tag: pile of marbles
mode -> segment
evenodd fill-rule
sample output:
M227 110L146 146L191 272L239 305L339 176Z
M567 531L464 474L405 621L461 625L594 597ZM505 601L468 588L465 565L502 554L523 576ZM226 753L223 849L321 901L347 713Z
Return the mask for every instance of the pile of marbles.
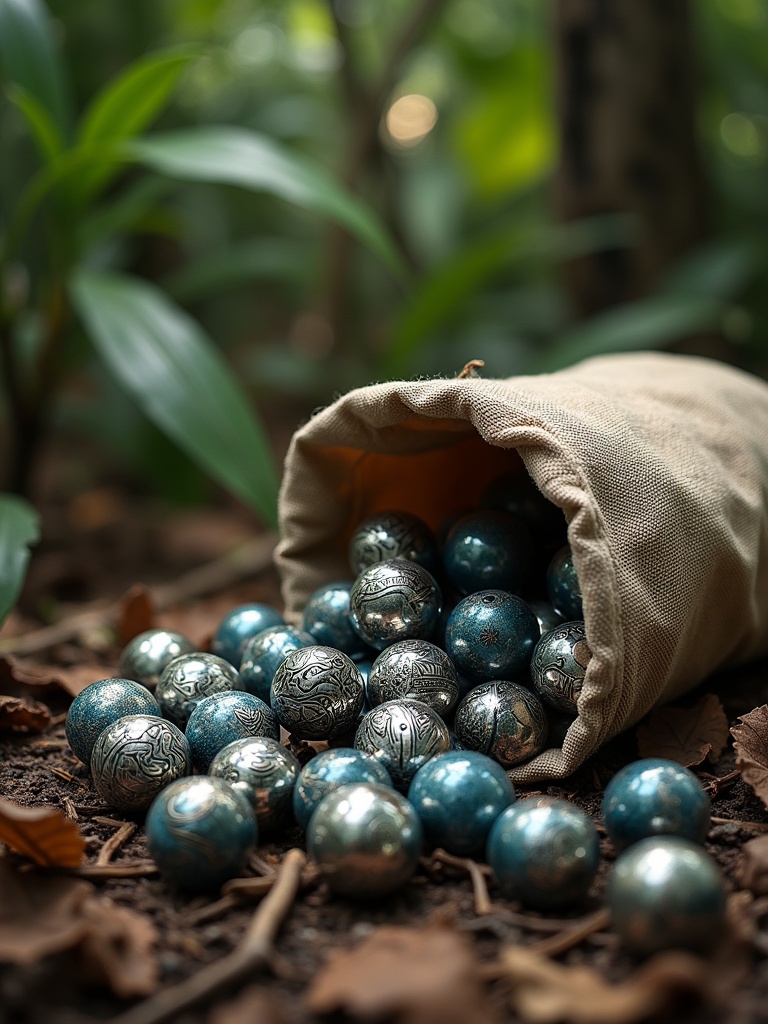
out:
M588 657L578 581L564 536L563 516L528 481L517 476L497 480L487 491L484 509L461 516L445 530L442 550L426 525L405 511L380 514L362 523L351 539L350 560L355 579L327 584L309 598L300 628L287 624L273 608L258 604L236 607L220 623L208 654L177 633L154 629L138 636L122 651L118 678L96 681L75 699L67 717L66 734L74 754L90 768L96 790L107 803L126 813L145 813L149 849L164 877L187 890L212 890L241 871L256 843L295 823L305 830L307 848L334 891L353 898L381 897L410 879L426 843L461 856L486 856L502 893L547 910L584 898L598 869L599 845L595 825L579 808L559 799L517 799L506 770L543 750L552 715L573 719ZM665 811L637 812L642 793L627 799L629 781L606 791L605 822L617 848L634 845L616 861L610 890L615 924L629 947L649 953L656 934L673 936L671 944L697 945L703 916L722 917L722 882L700 846L708 824L708 804L693 774L664 764L652 789ZM281 727L297 739L329 744L303 767L281 740ZM664 899L679 907L668 921L654 898L667 877ZM690 835L687 817L698 822Z

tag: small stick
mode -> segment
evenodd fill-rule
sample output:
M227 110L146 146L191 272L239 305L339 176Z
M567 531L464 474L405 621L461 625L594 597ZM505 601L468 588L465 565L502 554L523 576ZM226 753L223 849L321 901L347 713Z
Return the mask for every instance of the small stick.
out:
M730 825L739 828L761 832L768 832L768 824L764 823L739 820L716 817L710 817L711 824L716 825Z
M210 922L215 919L222 916L230 910L243 905L241 900L234 894L229 894L210 904L204 906L186 916L185 920L185 924L191 927Z
M603 908L584 918L574 926L564 929L559 933L535 943L530 947L530 951L551 957L557 956L579 944L586 938L597 931L601 931L610 925L610 914L607 909Z
M133 834L137 828L136 822L123 822L116 832L104 843L99 853L95 863L96 866L104 866L109 864L112 857L120 848Z
M230 954L198 971L178 984L162 990L126 1012L111 1020L111 1024L157 1024L190 1008L225 987L268 966L274 954L274 940L297 895L306 858L302 850L293 849L288 851L282 862L277 880L258 908L241 942Z
M98 864L82 865L78 868L64 869L67 873L78 877L100 879L128 877L147 877L158 873L157 865L149 860L116 864Z
M432 857L433 861L458 868L468 873L472 883L476 916L485 916L492 912L493 907L488 892L485 876L490 870L487 865L481 865L469 858L460 858L450 854L439 847L433 853Z
M78 814L75 805L69 796L65 795L62 800L64 807L64 811L65 815L70 821L78 821Z
M75 780L74 776L66 770L59 768L55 766L48 766L49 770L55 775L65 781L70 782L76 781Z
M225 883L222 888L223 895L234 895L253 896L257 897L265 895L273 888L277 876L276 872L271 875L265 876L242 878L234 878Z

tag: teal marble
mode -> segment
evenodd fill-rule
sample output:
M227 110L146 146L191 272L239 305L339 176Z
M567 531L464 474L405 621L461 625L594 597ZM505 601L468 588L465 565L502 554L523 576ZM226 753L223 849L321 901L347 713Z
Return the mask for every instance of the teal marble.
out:
M434 757L416 773L408 792L408 798L421 820L427 843L432 847L440 847L457 856L474 856L484 851L490 830L497 818L516 798L514 788L507 774L496 761L479 752L454 750Z
M224 882L240 873L257 841L258 831L252 807L244 796L223 780L202 776L178 780L167 787L157 796L149 809L146 820L146 834L149 851L161 874L170 884L186 890L207 892L218 889Z
M698 844L679 836L654 836L638 841L616 859L608 885L607 900L614 930L625 947L640 957L670 949L705 951L721 939L725 923L726 894L724 882L717 864Z
M312 635L304 630L283 624L270 627L260 632L247 643L244 650L240 668L240 678L246 690L266 703L270 703L270 690L276 671L290 652L314 645L318 642Z
M126 715L140 714L160 716L160 708L154 697L146 687L130 679L122 678L109 678L96 681L84 688L75 698L70 706L65 723L65 730L68 743L76 757L86 765L90 765L93 748L100 734L105 728Z
M223 658L239 669L245 647L248 641L265 629L274 626L286 624L284 618L271 606L261 603L252 603L237 606L224 616L217 628L211 644L212 653Z
M273 710L263 701L249 693L234 691L225 691L202 699L195 707L186 725L185 734L189 743L195 768L201 772L207 772L211 762L219 751L235 740L256 736L265 736L275 740L280 738L279 724Z
M446 577L459 592L466 594L489 589L507 590L518 593L525 587L531 570L533 551L533 543L529 530L522 520L501 510L483 510L461 517L448 532L443 551L443 563Z
M546 576L546 586L549 600L554 609L566 620L584 620L582 596L580 584L573 561L572 553L569 546L565 545L554 554L548 566Z
M415 873L422 847L422 829L418 816L410 803L393 789L376 784L360 783L340 786L322 799L311 816L306 833L307 850L331 888L341 896L364 900L384 897L402 887Z
M617 850L622 850L641 840L654 835L677 835L700 844L704 843L710 824L710 800L695 774L674 761L658 758L647 758L630 763L613 776L605 790L602 807L606 830Z
M303 611L301 627L304 632L312 635L315 643L335 648L357 661L366 658L370 649L354 629L350 617L350 595L353 583L348 581L330 583L321 587L311 595Z
M293 790L293 805L294 817L301 828L306 829L312 813L324 796L341 785L355 783L371 783L391 787L392 783L388 772L372 755L352 748L339 748L321 751L303 767Z
M565 800L548 797L531 797L519 801L504 811L491 828L487 846L487 859L499 888L507 898L519 901L535 909L550 910L569 905L584 899L596 874L600 858L600 846L596 827L588 815L575 805Z
M475 685L495 679L513 680L528 669L533 651L541 635L537 619L526 602L517 596L502 590L483 590L466 597L455 607L449 618L446 630L445 647L459 674Z

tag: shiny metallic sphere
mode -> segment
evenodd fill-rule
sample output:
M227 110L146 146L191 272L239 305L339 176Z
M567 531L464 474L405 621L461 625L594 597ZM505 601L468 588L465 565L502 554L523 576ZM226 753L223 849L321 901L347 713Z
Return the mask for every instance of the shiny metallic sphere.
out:
M301 770L301 765L293 753L274 739L263 737L237 740L222 749L212 760L208 774L225 780L246 797L254 808L260 831L273 832L291 822L293 790Z
M319 642L306 631L287 625L278 625L264 630L251 639L245 646L240 667L240 677L246 690L266 703L270 703L270 692L275 673L290 652L301 648L315 645Z
M146 687L131 679L123 678L109 678L96 681L84 688L74 699L67 714L65 729L68 743L76 757L86 765L90 765L93 748L100 734L106 727L124 716L139 714L160 717L160 710L156 700Z
M433 573L440 563L436 539L427 525L417 517L404 511L385 511L370 516L357 527L350 542L349 553L351 569L355 575L374 564L395 559L405 559L419 564Z
M362 674L348 656L333 648L317 645L298 649L288 654L275 673L271 689L271 705L284 729L303 739L331 739L354 730L364 702L364 686Z
M391 645L376 658L370 670L367 690L369 699L374 706L392 699L409 698L421 701L444 718L453 710L459 696L459 682L455 668L449 656L437 646L425 640L404 640Z
M181 634L173 631L158 629L153 629L137 634L124 648L119 658L118 672L122 677L134 680L148 687L154 688L157 684L160 676L168 664L178 656L193 653L196 649L193 643Z
M596 826L584 811L565 800L548 797L534 797L521 800L506 809L495 821L488 838L487 858L498 884L504 895L538 909L552 909L572 903L585 897L595 877L600 859L600 847Z
M534 692L514 682L498 681L477 686L468 693L457 709L453 728L460 742L470 749L477 750L490 756L507 768L527 761L543 750L547 740L548 726L547 716L541 701Z
M578 620L561 624L543 634L535 647L531 663L531 679L536 690L544 703L575 718L578 712L577 702L583 683L587 666L592 656L586 637L585 623Z
M148 715L130 715L119 719L101 732L94 746L91 761L91 769L94 785L100 797L114 808L125 811L140 811L146 809L163 788L177 779L192 773L192 763L189 745L183 733L173 724L162 718Z
M219 692L245 689L236 669L227 660L212 654L194 653L180 656L168 664L159 679L156 691L156 697L164 717L183 729L196 705L203 698Z
M351 618L353 626L364 641L379 651L398 640L413 639L425 639L432 636L438 624L442 603L441 592L432 575L418 564L402 559L395 559L374 564L362 571L355 581L350 596Z
M314 811L307 828L306 838L308 851L332 889L340 895L363 899L382 897L396 890L408 881L415 872L422 846L422 828L414 809L405 798L391 789L375 784L361 783L342 786L325 796Z
M251 737L268 737L275 740L280 739L280 728L276 717L271 708L260 699L249 693L229 690L200 699L192 712L186 726L185 734L190 746L194 765L198 771L206 772L214 756L227 745L239 739Z
M391 780L385 768L371 755L356 749L339 747L322 751L303 766L293 793L293 810L297 823L305 830L314 810L323 798L341 785L362 782L379 784L391 788Z
M242 870L249 852L256 844L258 831L252 808L247 798L223 780L213 777L197 776L177 780L165 788L155 799L147 814L146 831L149 850L161 874L171 883L188 890L203 891L215 889Z
M582 594L579 580L576 571L570 546L566 544L555 553L547 568L546 581L547 593L551 604L562 616L567 621L584 619Z
M438 714L421 702L413 699L400 699L386 702L367 713L361 721L354 738L354 747L373 755L388 772L396 789L405 793L417 771L435 755L448 752L451 745L449 730Z
M677 836L658 836L642 840L620 855L615 863L608 887L608 902L612 918L612 926L628 949L642 956L672 948L702 950L712 945L721 936L725 917L726 896L724 883L716 862L697 844Z

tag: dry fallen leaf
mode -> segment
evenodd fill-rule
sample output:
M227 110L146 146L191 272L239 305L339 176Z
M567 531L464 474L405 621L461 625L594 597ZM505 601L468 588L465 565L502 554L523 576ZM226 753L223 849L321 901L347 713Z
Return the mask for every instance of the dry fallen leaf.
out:
M88 685L99 679L113 677L115 668L97 663L88 663L66 668L38 662L28 659L23 660L11 655L1 655L0 660L0 692L15 695L22 695L27 688L40 692L40 688L62 689L74 697Z
M509 946L502 950L499 960L500 973L510 987L510 1002L514 1010L526 1020L535 1024L632 1024L673 1005L683 995L702 995L706 984L707 972L705 962L689 954L678 952L660 954L644 964L626 980L615 984L610 983L597 971L591 967L563 965L523 947Z
M69 820L59 811L51 807L23 807L11 801L0 798L0 840L13 850L30 858L37 864L45 866L76 867L81 863L85 843L75 823Z
M51 711L46 705L38 701L0 694L0 730L8 729L13 731L43 733L48 727L51 720Z
M19 872L0 860L0 962L22 965L34 963L47 956L70 949L78 949L89 973L94 979L108 984L116 994L124 998L148 995L156 989L158 968L154 951L157 941L157 934L150 920L143 915L118 907L109 900L98 896L90 883L77 879Z
M696 704L689 708L666 707L651 712L639 725L636 732L640 757L659 757L673 760L687 767L692 767L701 763L707 758L714 762L718 760L728 740L728 721L720 700L713 694L706 694Z
M142 584L135 584L123 596L120 603L117 619L117 633L119 643L124 646L137 635L155 627L155 613L154 602L150 590Z
M730 730L733 737L737 760L737 764L743 778L767 808L768 806L768 705L763 705L740 717L738 723Z
M762 896L768 894L768 835L762 835L747 842L742 849L742 856L738 871L738 879L740 884L757 896Z
M448 925L435 923L425 928L379 927L357 947L335 954L318 973L310 986L306 998L310 1011L317 1013L330 1013L343 1010L350 1015L362 1018L391 1018L399 1024L487 1024L493 1019L482 987L479 967L472 946L466 938Z

